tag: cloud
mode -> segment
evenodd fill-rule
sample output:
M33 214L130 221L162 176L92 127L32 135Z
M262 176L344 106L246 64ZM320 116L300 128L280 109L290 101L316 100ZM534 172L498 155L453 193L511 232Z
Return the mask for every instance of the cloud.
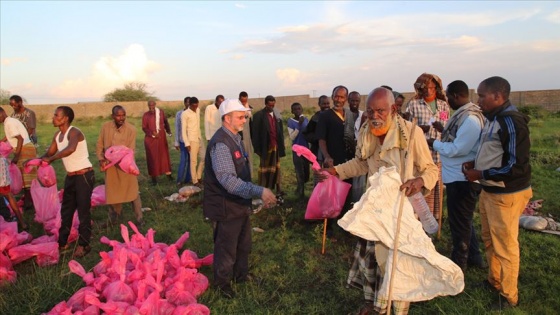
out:
M27 58L17 57L13 58L2 58L0 63L1 63L2 66L8 66L12 65L16 63L23 62L27 62Z
M232 58L230 59L235 60L240 60L245 58L246 57L242 54L236 54L230 57Z
M295 84L303 78L300 70L293 68L286 68L284 69L277 69L276 72L276 76L279 80L285 84L291 85Z
M560 9L558 9L554 11L547 15L545 19L550 22L556 24L560 24Z
M52 94L61 98L102 98L103 95L118 87L122 87L125 83L132 82L140 82L147 83L150 74L158 70L160 66L153 61L149 60L142 45L137 44L133 44L124 50L122 54L116 57L110 56L101 57L92 67L91 74L85 78L78 78L64 81L64 82L52 90Z
M457 29L463 32L514 21L523 21L531 18L539 13L538 9L532 10L513 10L509 12L494 12L463 14L418 14L396 15L379 18L364 20L343 21L342 17L330 18L328 22L323 22L307 25L284 26L277 29L277 33L266 38L252 38L241 43L232 51L245 51L259 53L291 54L306 51L318 54L323 53L336 53L349 50L376 50L387 47L401 47L440 46L455 47L465 49L485 49L483 40L471 34L466 34L449 37L449 29ZM437 21L437 28L431 23L425 21Z

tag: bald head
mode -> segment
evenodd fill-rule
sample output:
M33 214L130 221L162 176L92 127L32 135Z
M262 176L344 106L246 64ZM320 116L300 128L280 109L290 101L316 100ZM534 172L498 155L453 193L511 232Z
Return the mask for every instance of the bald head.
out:
M395 100L392 92L385 88L381 87L375 89L369 93L366 103L366 114L370 124L370 130L375 136L384 137L387 133L391 125L396 113L396 107L394 106Z
M393 105L395 102L394 95L391 90L388 89L383 87L378 87L373 90L369 93L366 101L369 105L371 99L376 98L380 98L385 100L385 102L387 102L389 107Z

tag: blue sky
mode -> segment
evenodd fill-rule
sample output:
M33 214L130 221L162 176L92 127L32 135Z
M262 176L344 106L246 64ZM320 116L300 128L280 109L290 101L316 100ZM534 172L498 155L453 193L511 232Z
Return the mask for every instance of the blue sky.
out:
M104 94L131 81L144 82L161 100L178 100L188 95L210 100L217 94L235 98L242 89L251 96L308 94L312 95L330 94L332 87L341 84L365 94L383 83L403 92L412 91L415 79L423 72L437 73L445 84L461 78L473 89L488 76L499 75L509 80L514 90L560 89L560 2L502 2L421 2L332 2L229 2L69 1L8 1L0 0L0 88L27 98L28 104L70 103L101 100Z

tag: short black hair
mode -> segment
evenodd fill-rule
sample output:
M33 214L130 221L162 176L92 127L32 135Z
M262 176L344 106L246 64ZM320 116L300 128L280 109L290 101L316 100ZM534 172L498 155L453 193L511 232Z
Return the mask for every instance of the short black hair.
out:
M190 96L186 96L184 99L183 103L184 103L191 99L191 97Z
M291 105L291 110L295 109L293 108L297 106L302 106L300 103L296 102Z
M318 104L320 105L321 104L321 100L324 98L328 98L329 97L325 95L321 95L318 99Z
M493 76L482 81L481 84L484 84L485 87L492 92L501 94L505 101L509 99L510 90L511 88L509 82L505 79L501 77L497 76Z
M216 96L215 100L217 103L218 99L222 98L220 99L225 99L223 95L220 94Z
M387 89L391 91L393 91L393 90L390 86L386 85L382 85L381 87Z
M193 97L190 98L190 104L198 104L199 102L198 98L193 96Z
M60 106L55 110L59 110L59 109L63 112L64 116L68 117L69 124L72 123L72 122L74 118L74 112L72 108L68 106Z
M244 97L248 97L248 96L247 92L243 91L239 93L239 98Z
M468 97L469 95L469 91L468 86L464 81L460 80L456 80L447 85L447 89L448 93L452 94L456 94L462 97Z
M267 95L265 98L265 104L270 101L275 101L275 100L274 96L270 95Z
M347 96L348 94L348 88L342 85L340 85L336 86L334 89L333 87L332 94L333 95L334 95L337 89L338 90L340 88L341 88L345 89L346 93Z
M116 115L117 111L122 110L126 112L126 111L123 106L116 104L118 105L115 105L112 109L112 114L115 115Z
M13 100L17 103L22 103L23 101L22 97L18 95L12 95L9 99L9 100Z

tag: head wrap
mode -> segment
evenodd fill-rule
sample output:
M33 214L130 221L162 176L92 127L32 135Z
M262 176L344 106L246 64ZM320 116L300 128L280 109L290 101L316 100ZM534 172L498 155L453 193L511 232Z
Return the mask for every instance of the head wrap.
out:
M447 102L447 99L443 90L442 86L442 82L440 78L436 75L427 73L424 73L419 76L414 84L414 88L416 93L414 97L416 99L424 99L424 92L430 81L434 82L436 86L436 98Z

